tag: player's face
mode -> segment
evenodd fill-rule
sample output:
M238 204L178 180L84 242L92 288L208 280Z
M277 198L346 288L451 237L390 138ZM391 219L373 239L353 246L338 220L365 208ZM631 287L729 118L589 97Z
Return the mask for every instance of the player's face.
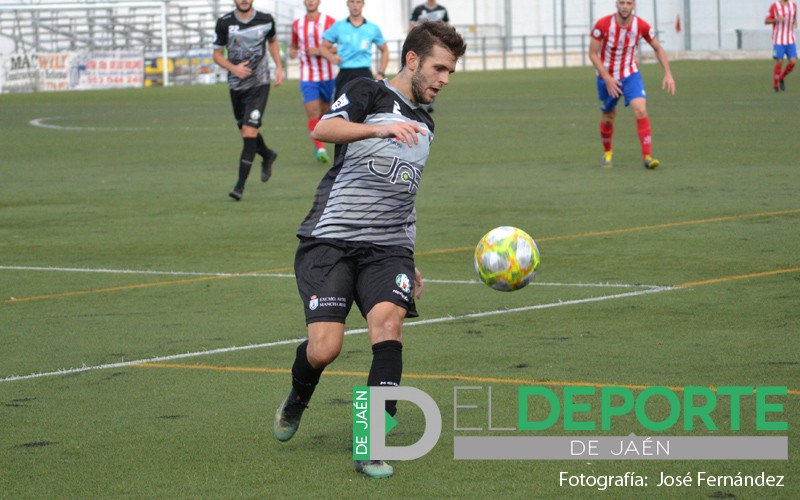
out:
M428 55L423 63L418 65L411 78L411 91L413 101L417 104L428 104L432 103L438 94L449 81L450 75L455 71L457 60L449 50L438 45L434 45L432 52Z
M635 0L617 0L616 4L617 8L618 14L623 20L627 20L631 15L636 6Z
M252 8L253 0L234 0L236 7L239 12L245 13L249 12Z
M356 17L360 16L362 12L364 5L364 0L347 0L347 5L351 16Z
M307 12L315 12L319 9L320 1L321 0L305 0L304 2Z

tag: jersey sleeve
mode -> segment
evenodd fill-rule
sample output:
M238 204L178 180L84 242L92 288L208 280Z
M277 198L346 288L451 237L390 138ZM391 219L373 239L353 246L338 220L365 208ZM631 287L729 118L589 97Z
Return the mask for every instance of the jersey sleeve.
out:
M639 22L639 32L642 33L642 37L649 43L652 43L656 38L655 30L645 21L640 18L637 18Z
M298 26L298 21L296 20L292 25L291 36L291 40L290 45L293 47L297 47L299 43Z
M332 27L332 26L336 21L333 17L327 16L324 25L324 30L326 30L326 31Z
M374 102L376 93L376 82L367 78L356 78L345 85L342 93L322 119L328 119L338 116L355 123L364 123Z
M228 40L227 38L228 34L222 22L221 18L217 20L214 33L213 41L213 45L214 49L222 49L226 47Z
M386 41L383 36L381 30L377 25L373 25L375 26L375 31L373 37L373 42L377 47L383 46L386 42Z
M597 41L601 41L605 39L607 35L609 27L608 18L602 18L596 22L590 36Z
M444 17L442 19L443 22L448 23L449 23L449 18L448 11L445 9Z
M410 18L410 22L416 23L419 19L422 9L422 5L418 6L413 10Z
M270 28L267 34L266 35L267 39L270 40L274 39L277 33L276 28L276 23L274 18L270 15L268 18L270 26Z
M332 43L337 43L339 35L338 30L339 23L333 23L330 28L325 31L322 36L324 39Z

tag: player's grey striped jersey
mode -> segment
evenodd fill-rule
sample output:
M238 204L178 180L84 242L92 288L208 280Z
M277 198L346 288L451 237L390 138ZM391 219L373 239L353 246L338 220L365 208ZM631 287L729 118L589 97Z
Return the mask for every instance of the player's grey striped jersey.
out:
M246 22L240 20L235 10L217 19L213 44L215 49L227 48L227 58L234 64L238 64L245 60L249 61L248 67L253 71L251 76L241 81L234 73L228 72L228 82L231 90L241 90L263 85L270 84L269 65L269 60L266 49L267 40L275 37L276 31L273 17L269 14L257 11L251 19Z
M386 139L373 138L336 146L334 164L323 178L317 190L312 209L298 230L298 236L370 242L381 245L399 245L413 250L416 236L416 215L414 205L433 136L434 123L427 112L412 103L385 80L379 81L366 78L359 78L346 85L344 91L323 119L341 117L352 122L380 125L396 121L415 122L426 132L426 136L418 135L419 143L411 147L392 138Z

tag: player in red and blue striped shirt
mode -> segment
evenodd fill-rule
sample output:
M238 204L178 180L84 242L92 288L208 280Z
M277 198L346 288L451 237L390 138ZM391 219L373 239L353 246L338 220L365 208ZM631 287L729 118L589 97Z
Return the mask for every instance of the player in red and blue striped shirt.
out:
M776 92L785 90L784 78L794 69L797 59L796 37L794 32L797 28L797 4L788 0L779 0L772 4L764 24L772 24L773 58L776 62L773 72L773 91ZM789 59L785 69L782 67L784 58Z
M601 102L602 115L600 129L604 150L601 166L609 168L613 165L613 155L612 140L617 103L624 95L626 106L630 105L635 114L644 165L651 170L658 167L660 162L652 157L652 147L651 128L646 107L646 95L636 59L639 42L642 38L649 43L665 72L661 87L674 95L675 85L670 69L666 52L655 37L655 33L649 24L633 13L637 3L633 0L616 0L617 13L604 17L597 21L591 34L589 57L596 70L598 95Z
M308 120L307 122L309 133L313 131L321 116L330 109L333 99L335 83L335 73L334 66L320 54L319 48L321 44L323 33L334 24L335 19L319 11L320 0L304 0L306 14L293 22L292 28L290 50L289 54L291 58L298 58L300 73L300 87ZM312 139L315 147L315 159L322 164L330 162L328 154L322 142Z

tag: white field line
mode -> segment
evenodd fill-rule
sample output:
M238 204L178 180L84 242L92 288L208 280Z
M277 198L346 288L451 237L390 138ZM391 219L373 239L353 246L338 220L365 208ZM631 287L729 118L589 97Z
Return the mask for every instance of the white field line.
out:
M13 266L0 266L0 270L46 271L55 272L101 273L116 274L164 275L175 276L208 276L231 277L294 277L294 274L278 273L212 273L196 272L168 271L117 269L105 269L53 267Z
M230 277L279 277L294 278L294 274L288 273L234 273L222 272L212 273L198 272L142 270L122 269L53 267L17 266L6 266L0 265L0 270L46 271L57 272L97 273L120 274L162 275L177 276L207 276ZM623 288L635 288L639 289L656 288L664 288L659 285L600 283L557 283L533 282L528 286L553 286L576 287ZM456 280L424 279L424 283L453 284L483 284L478 280Z
M0 378L0 383L80 373L84 372L126 367L146 363L155 363L188 358L240 351L273 347L283 345L300 343L307 339L304 337L273 342L207 350L152 358L90 366L83 366L79 368L62 369L57 371L38 373ZM404 328L499 315L524 312L549 308L589 303L682 289L679 287L651 287L645 289L622 293L589 298L564 301L513 308L428 319L428 320L411 321L404 323ZM360 328L346 331L344 335L352 335L366 333L367 328Z
M71 126L57 125L44 122L61 119L63 117L44 117L30 120L29 124L36 127L54 130L67 131L111 132L128 131L150 131L162 129L166 129L175 130L176 128L169 127L165 125L162 127L151 127L147 126L141 127L105 127L83 126ZM223 127L201 127L194 126L190 127L177 127L178 130L221 130ZM277 127L270 127L274 130L292 130L293 127L279 126Z

